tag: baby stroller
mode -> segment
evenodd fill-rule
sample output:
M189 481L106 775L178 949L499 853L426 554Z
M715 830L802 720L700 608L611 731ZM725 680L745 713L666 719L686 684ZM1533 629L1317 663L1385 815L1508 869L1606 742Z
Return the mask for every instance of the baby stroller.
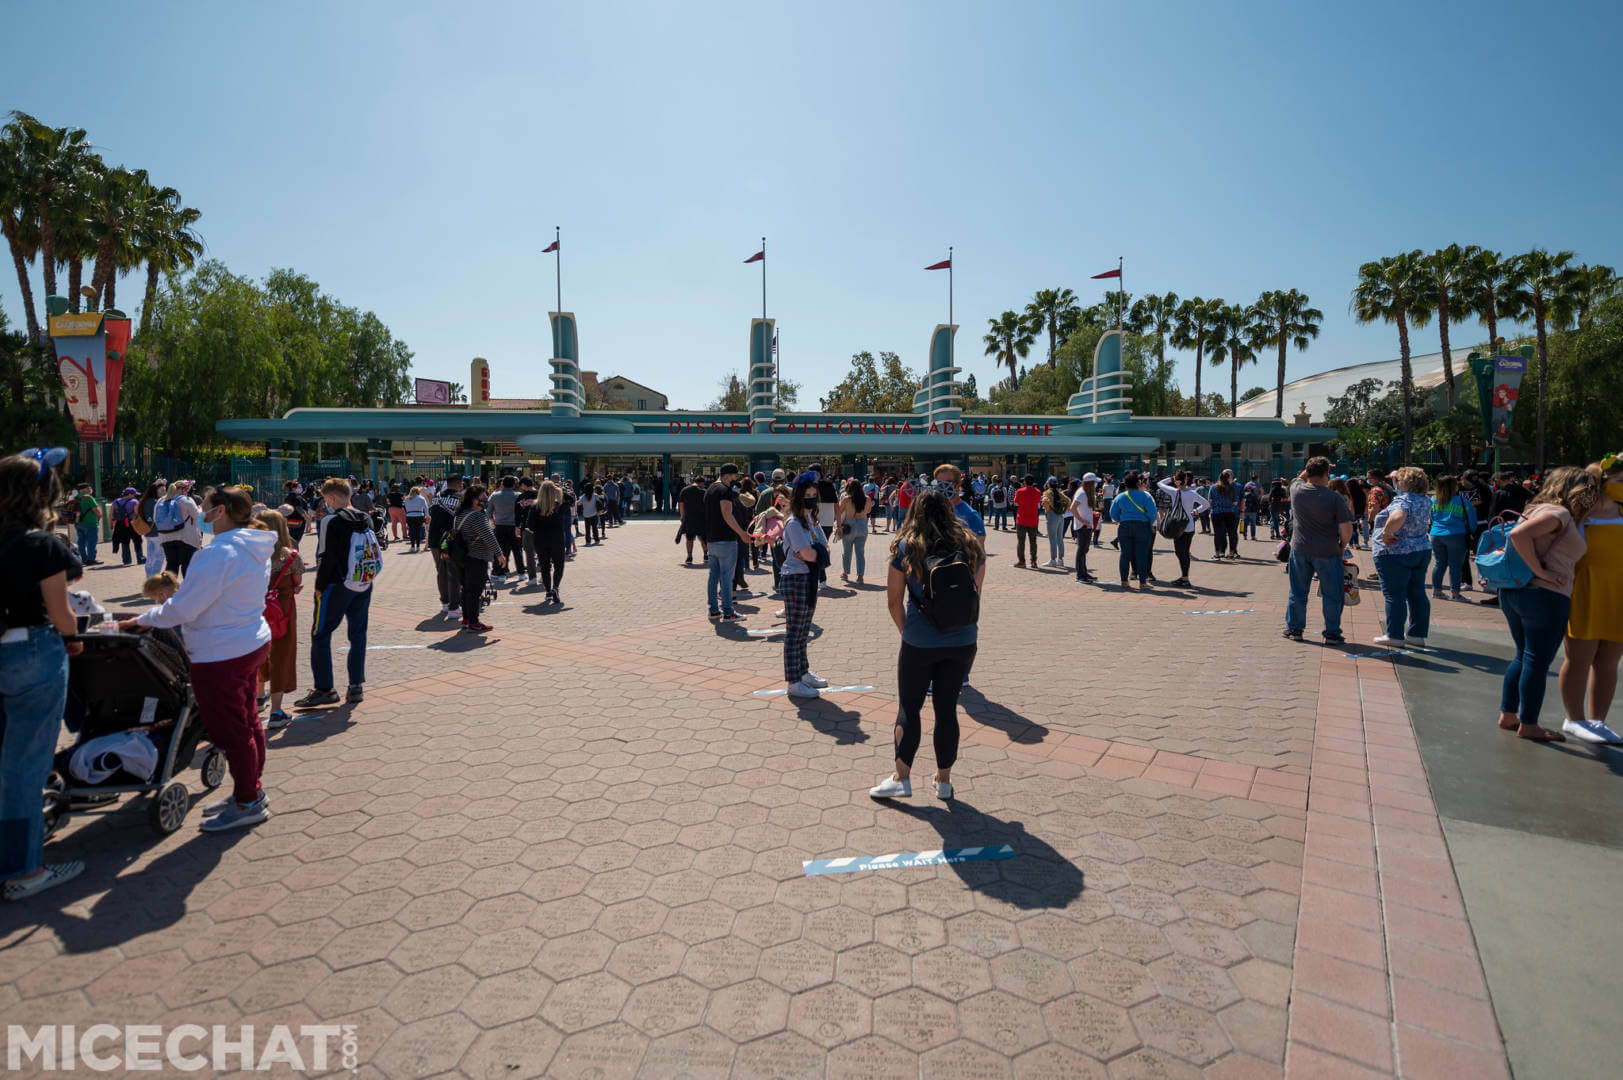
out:
M118 795L141 792L154 794L148 805L149 824L160 837L179 829L192 802L187 784L174 776L191 764L202 735L202 725L190 687L184 650L173 631L155 630L140 634L99 633L79 635L73 639L83 644L83 653L70 658L69 691L84 710L75 746L58 752L44 794L45 835L49 836L66 820L75 803L94 805L116 801ZM147 730L157 750L157 766L149 780L119 769L92 785L75 779L69 768L75 749L94 738L133 729ZM224 753L211 745L200 768L203 785L212 791L221 785L227 772Z
M385 513L380 508L374 508L369 511L369 516L376 541L380 550L384 550L388 547L389 541L387 530L387 521Z

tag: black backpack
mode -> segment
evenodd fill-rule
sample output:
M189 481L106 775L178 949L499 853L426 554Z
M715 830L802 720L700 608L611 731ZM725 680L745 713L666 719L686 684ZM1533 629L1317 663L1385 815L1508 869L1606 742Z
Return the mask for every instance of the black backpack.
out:
M1170 508L1162 515L1159 531L1165 539L1175 540L1183 535L1190 525L1190 518L1181 496L1182 489L1172 492Z
M975 585L974 570L962 551L955 549L948 551L934 551L925 559L925 579L916 598L919 607L939 630L952 630L975 624L978 620L980 597Z
M462 566L469 558L471 553L466 539L462 533L460 526L466 515L455 515L450 529L441 540L441 549L453 565Z

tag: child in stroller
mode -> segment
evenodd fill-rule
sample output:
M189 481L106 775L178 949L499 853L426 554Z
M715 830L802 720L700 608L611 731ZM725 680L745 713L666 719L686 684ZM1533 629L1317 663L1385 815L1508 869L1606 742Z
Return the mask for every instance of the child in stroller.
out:
M389 541L387 533L387 520L383 510L377 507L373 507L367 512L376 541L380 550L384 550L388 547Z

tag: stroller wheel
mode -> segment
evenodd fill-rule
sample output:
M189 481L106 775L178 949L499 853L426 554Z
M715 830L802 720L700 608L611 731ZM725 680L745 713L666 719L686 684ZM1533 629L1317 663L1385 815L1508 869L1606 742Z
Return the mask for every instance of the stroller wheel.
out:
M200 769L202 783L210 790L217 789L222 784L226 774L227 766L225 755L216 747L209 750Z
M163 786L152 799L148 807L149 822L154 831L161 836L169 835L179 829L190 806L190 795L186 784L181 781L171 781Z
M48 839L69 816L69 801L65 794L65 784L60 774L53 771L48 778L43 793L43 809L44 837Z

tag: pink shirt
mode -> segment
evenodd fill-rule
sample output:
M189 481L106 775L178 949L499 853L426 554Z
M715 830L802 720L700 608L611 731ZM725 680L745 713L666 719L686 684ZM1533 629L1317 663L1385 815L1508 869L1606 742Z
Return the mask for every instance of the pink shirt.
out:
M1555 531L1534 538L1532 547L1549 575L1565 577L1566 585L1556 586L1537 578L1531 584L1571 597L1575 566L1588 549L1582 530L1576 527L1570 514L1565 508L1555 504L1536 504L1526 508L1523 518L1524 522L1540 516L1555 516L1560 524Z

